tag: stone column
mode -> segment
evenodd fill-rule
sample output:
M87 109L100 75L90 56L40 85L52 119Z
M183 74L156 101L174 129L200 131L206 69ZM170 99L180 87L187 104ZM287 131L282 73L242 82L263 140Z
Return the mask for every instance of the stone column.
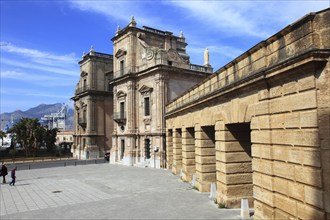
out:
M168 129L166 133L166 166L168 169L172 169L173 161L173 144L172 140L173 136L173 131L172 129Z
M182 167L182 130L180 129L176 129L174 130L173 131L173 161L172 172L175 174L179 174Z
M135 147L135 139L134 135L136 131L136 114L135 85L134 81L130 81L127 85L127 101L126 105L127 111L127 121L126 123L127 129L125 141L125 151L123 161L124 164L129 166L133 165L133 150Z
M251 154L250 131L246 129L247 126L235 126L235 128L229 130L223 122L217 122L215 127L216 133L216 140L217 186L217 202L223 204L227 207L232 208L239 208L241 199L244 198L249 198L250 208L253 204L252 189L253 191L252 176L252 163Z
M192 176L195 172L195 141L194 128L187 128L182 130L182 164L183 174L182 179L185 181L190 181L192 180Z
M202 192L206 192L210 191L210 187L212 182L216 182L216 175L215 144L212 136L214 136L214 130L212 134L210 133L212 129L208 129L204 128L199 125L195 125L195 146L196 168L196 187ZM206 128L212 128L211 126Z

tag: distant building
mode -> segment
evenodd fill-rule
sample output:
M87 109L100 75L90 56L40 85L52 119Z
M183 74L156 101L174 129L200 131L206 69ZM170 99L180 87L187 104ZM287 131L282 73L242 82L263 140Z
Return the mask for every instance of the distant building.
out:
M71 146L73 143L74 138L73 140L74 131L71 131L67 130L65 131L61 131L57 132L56 139L56 145L70 144L69 145Z
M0 138L0 147L2 147L7 148L11 146L11 134L9 133L5 135L7 136L2 139L2 141Z
M112 115L113 109L113 100L112 89L109 85L109 81L112 79L113 71L113 55L95 52L93 47L88 54L84 54L80 63L80 79L76 87L75 93L72 99L74 102L74 141L72 149L73 156L80 159L85 159L103 157L105 152L109 150L111 146L113 125Z
M114 44L114 78L110 83L113 88L113 99L114 123L110 163L120 163L126 165L139 165L157 167L165 167L166 150L165 141L165 122L164 118L165 110L165 105L188 89L212 74L213 70L208 61L208 51L206 51L205 58L205 66L190 64L190 58L186 51L187 44L183 33L178 36L173 35L171 32L159 30L145 26L141 29L136 27L136 23L133 16L131 22L122 30L118 29L115 36L112 40Z

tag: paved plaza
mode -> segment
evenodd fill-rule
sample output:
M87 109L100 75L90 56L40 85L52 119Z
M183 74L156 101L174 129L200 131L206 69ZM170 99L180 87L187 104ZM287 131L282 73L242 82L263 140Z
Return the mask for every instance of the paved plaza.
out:
M129 167L118 165L105 164L99 164L48 168L17 171L17 181L15 186L9 186L10 175L7 176L7 184L1 184L0 197L0 219L125 219L240 219L240 209L219 209L212 200L208 198L209 193L201 193L193 189L189 183L182 182L178 176L174 176L170 171L149 168Z

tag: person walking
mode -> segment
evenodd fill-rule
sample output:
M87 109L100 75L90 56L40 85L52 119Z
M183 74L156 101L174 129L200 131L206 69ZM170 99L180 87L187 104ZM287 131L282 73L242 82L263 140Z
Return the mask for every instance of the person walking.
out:
M9 185L13 185L14 186L15 185L16 175L17 166L16 166L11 170L11 174L12 180Z
M3 178L3 184L7 183L6 182L6 176L8 173L8 171L6 166L3 162L2 165L0 172L0 176L4 177Z

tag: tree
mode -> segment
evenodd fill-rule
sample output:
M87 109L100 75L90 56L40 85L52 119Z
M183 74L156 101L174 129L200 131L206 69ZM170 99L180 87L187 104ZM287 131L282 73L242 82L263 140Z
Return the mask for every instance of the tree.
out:
M46 128L41 125L38 121L38 119L22 118L19 122L14 125L10 130L10 132L16 134L12 137L15 137L15 139L11 140L15 143L14 148L16 145L16 143L19 143L25 150L26 157L31 155L35 156L37 151L40 147L44 141L45 134L46 132Z
M55 129L48 130L46 131L44 139L45 144L48 152L54 153L55 151L55 146L57 131L58 131L57 128L53 128Z

